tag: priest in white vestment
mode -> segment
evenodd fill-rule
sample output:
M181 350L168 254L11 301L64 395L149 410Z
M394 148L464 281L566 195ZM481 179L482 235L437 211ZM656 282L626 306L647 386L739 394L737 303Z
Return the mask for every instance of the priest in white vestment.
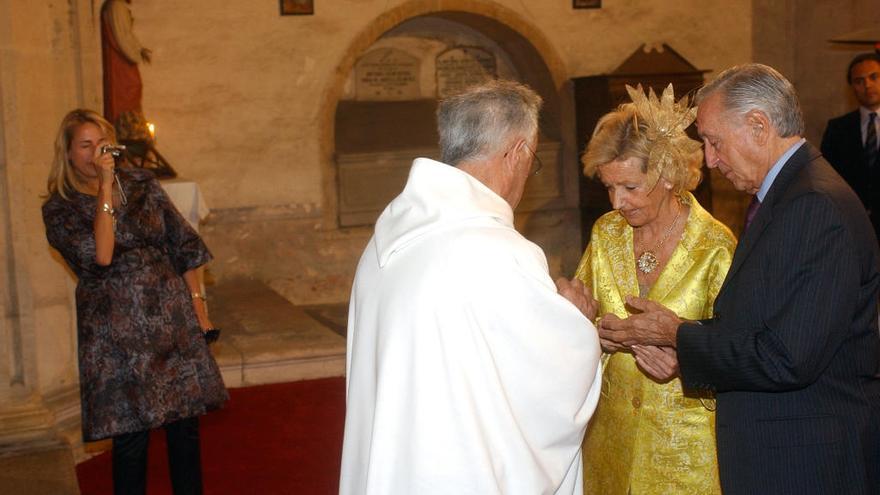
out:
M517 494L580 494L582 490L581 441L600 393L599 340L590 319L595 313L592 299L576 281L551 281L544 252L513 229L513 213L535 161L534 151L541 98L528 88L513 82L495 81L442 101L438 110L441 156L448 164L424 158L414 160L405 190L389 204L376 223L375 232L360 260L351 297L348 328L347 405L340 487L340 494L462 495Z

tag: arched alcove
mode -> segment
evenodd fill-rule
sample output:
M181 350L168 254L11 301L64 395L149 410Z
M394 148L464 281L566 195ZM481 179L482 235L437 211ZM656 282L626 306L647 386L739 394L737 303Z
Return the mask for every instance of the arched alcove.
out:
M563 194L561 175L561 126L559 96L548 68L534 46L520 34L497 20L476 14L460 12L439 12L409 18L384 33L360 54L349 72L343 92L336 108L334 141L337 184L337 220L340 227L348 227L372 224L385 206L403 188L412 159L417 156L438 157L434 114L440 98L487 79L500 78L518 80L534 88L545 99L537 151L546 169L529 181L519 212L561 207Z
M323 97L324 102L319 119L321 134L321 155L324 183L323 230L335 230L339 228L339 176L337 166L338 155L352 150L337 149L336 119L338 106L343 102L357 61L386 34L409 29L407 21L419 18L428 18L456 24L494 41L498 48L506 54L514 54L509 60L518 73L546 99L541 128L546 142L555 144L558 148L551 162L558 164L555 172L560 174L551 180L548 172L543 180L553 183L553 193L541 193L538 179L531 187L540 191L522 202L517 213L558 207L576 210L577 200L577 163L570 89L565 83L569 77L560 57L544 35L517 12L489 2L476 2L469 0L414 0L386 12L369 24L354 40L339 63ZM434 122L433 107L426 104L420 114L429 118L420 119L418 124L423 131L427 127L433 133ZM421 134L422 138L409 141L417 148L422 144L430 142L424 149L436 147L436 139L427 139ZM519 225L532 222L528 215L518 214L517 219ZM408 161L416 156L408 155Z

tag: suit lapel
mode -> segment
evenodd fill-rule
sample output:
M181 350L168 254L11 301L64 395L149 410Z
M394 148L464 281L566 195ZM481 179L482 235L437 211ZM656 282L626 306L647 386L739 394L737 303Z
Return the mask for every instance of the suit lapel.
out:
M864 148L864 144L862 139L861 122L861 115L859 110L849 113L846 122L846 131L844 139L847 141L846 146L853 150L857 150L859 151L854 155L859 158L858 163L861 164L861 158ZM854 166L858 165L854 163L852 164L848 164L848 166Z
M725 285L733 276L738 270L751 252L757 240L769 224L773 215L770 206L763 203L749 227L743 234L736 247L730 269L725 280Z
M804 143L788 160L778 174L748 229L744 232L735 250L731 266L721 290L722 293L739 269L748 258L758 240L772 221L775 208L784 203L783 197L784 193L798 173L805 165L821 155L815 148L808 143Z

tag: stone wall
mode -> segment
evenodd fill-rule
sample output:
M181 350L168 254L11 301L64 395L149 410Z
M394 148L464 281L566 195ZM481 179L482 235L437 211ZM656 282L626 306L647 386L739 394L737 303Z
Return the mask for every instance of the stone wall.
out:
M0 450L25 448L58 441L58 437L69 436L75 440L79 417L73 280L46 243L40 211L55 132L61 117L67 110L80 106L97 107L100 96L100 64L93 6L89 1L64 1L32 2L0 0L0 204L0 311Z
M880 26L880 9L876 0L783 0L755 0L755 8L768 15L755 16L753 41L755 48L755 61L766 63L780 68L784 74L792 80L799 93L806 120L806 138L818 146L828 120L855 109L857 104L846 81L846 68L855 55L873 50L871 46L830 43L830 39L861 29Z
M870 46L829 43L830 39L858 30L880 25L880 11L875 0L754 0L752 39L753 49L753 61L773 66L790 79L797 89L805 118L807 140L818 148L828 120L855 109L857 104L846 81L846 67L855 55L872 50ZM713 187L715 192L716 216L723 219L738 233L750 198L732 189L727 181L718 174L713 174Z

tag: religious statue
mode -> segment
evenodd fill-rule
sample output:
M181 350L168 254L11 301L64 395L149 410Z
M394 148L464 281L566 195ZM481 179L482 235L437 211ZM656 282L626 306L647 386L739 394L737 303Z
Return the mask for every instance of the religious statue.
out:
M141 112L142 83L138 67L139 62L151 63L151 51L143 47L133 33L133 20L129 6L132 0L106 0L103 4L101 14L101 23L103 66L104 109L105 119L115 124L120 114L126 111Z

